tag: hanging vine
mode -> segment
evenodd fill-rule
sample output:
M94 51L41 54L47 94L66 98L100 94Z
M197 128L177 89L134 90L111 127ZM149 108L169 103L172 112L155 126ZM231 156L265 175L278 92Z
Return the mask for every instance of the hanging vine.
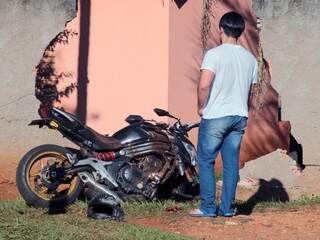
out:
M212 8L213 6L216 2L216 0L203 0L203 12L201 26L201 42L203 53L204 53L207 51L208 47L208 41L210 37L209 34L210 34L211 24L211 17L213 17Z

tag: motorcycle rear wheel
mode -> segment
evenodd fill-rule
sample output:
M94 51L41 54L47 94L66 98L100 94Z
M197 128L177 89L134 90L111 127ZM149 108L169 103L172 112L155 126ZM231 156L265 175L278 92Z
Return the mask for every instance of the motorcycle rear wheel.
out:
M67 153L73 153L65 148L55 145L48 144L46 145L41 145L33 149L26 153L19 163L16 174L17 187L21 195L26 202L26 204L31 206L50 209L62 209L76 200L81 192L82 188L82 183L78 176L68 176L54 182L50 182L50 177L46 176L47 170L51 164L55 164L58 166L66 166L70 164L67 157ZM57 185L57 187L50 188L51 183Z

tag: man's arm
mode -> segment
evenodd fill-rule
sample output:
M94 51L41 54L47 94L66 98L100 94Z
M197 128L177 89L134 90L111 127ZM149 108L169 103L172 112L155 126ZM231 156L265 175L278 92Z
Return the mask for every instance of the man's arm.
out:
M201 117L202 115L202 113L205 106L204 106L206 102L209 95L210 87L215 76L215 75L212 71L204 69L200 71L202 72L201 73L200 80L198 86L198 113Z

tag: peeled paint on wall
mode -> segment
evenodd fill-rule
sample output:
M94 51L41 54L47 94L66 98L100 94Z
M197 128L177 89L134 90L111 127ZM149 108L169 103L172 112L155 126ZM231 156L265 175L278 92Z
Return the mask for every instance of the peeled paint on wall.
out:
M158 104L187 121L199 121L196 110L196 87L199 76L199 67L202 57L200 24L202 5L202 1L187 1L180 9L171 1L166 4L152 3L144 1L135 3L135 7L117 2L110 2L94 1L87 23L91 21L90 30L90 49L88 55L88 77L88 82L85 83L87 93L91 98L87 105L83 106L88 114L84 120L89 120L91 127L103 132L115 131L117 127L123 126L125 115L141 113L152 119L152 107L160 107L149 103ZM255 94L251 103L248 125L241 148L241 165L250 160L254 159L278 149L289 149L290 129L290 123L279 120L279 95L271 85L271 76L268 62L263 60L264 68L260 94ZM37 86L41 86L38 96L40 100L49 98L53 105L62 107L71 112L76 113L79 106L79 96L77 96L78 79L79 39L81 39L81 15L78 11L77 17L67 24L62 36L64 38L68 37L67 42L58 42L52 51L46 49L43 60L44 64L52 68L51 76L39 76L39 66L37 77ZM256 18L252 10L252 4L250 0L242 1L226 0L224 1L214 1L210 35L208 46L213 47L219 45L218 21L225 12L233 10L242 14L246 19L246 31L240 39L240 43L257 57L259 56L259 38L256 26ZM120 44L124 42L130 44L135 50L131 64L140 63L131 78L118 72L126 70L126 65L116 67L112 61L127 57L128 48ZM113 101L107 101L103 104L92 103L92 96L96 95L102 97L98 90L114 96ZM120 16L128 10L136 17L140 16L141 22L124 19ZM106 28L104 23L113 22L113 31L118 31L121 27L126 26L121 37ZM95 66L105 66L105 81L97 80L103 78L94 72ZM113 48L119 49L104 58L99 55L99 51L93 49L103 47L102 52L106 53ZM101 45L101 39L96 37L105 34L109 34L107 45ZM135 100L135 105L126 105L128 98ZM157 64L154 70L145 74L145 70ZM196 134L192 133L192 140L196 143ZM149 5L149 12L145 13L145 5ZM66 31L74 34L70 36L63 35ZM52 94L42 93L49 88ZM118 21L113 21L117 13L119 16ZM104 101L103 98L95 98L95 101ZM112 10L112 16L104 13ZM126 41L121 41L124 36L128 37ZM137 84L130 84L131 81L138 81ZM123 90L127 92L127 96L122 95ZM157 58L158 63L150 64ZM127 36L126 31L133 33ZM153 51L157 47L161 51ZM166 43L169 38L169 47ZM155 76L162 73L161 77Z

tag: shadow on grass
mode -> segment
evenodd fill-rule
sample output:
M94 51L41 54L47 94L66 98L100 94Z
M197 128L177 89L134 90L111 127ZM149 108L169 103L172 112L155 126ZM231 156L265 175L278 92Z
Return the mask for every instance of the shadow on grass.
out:
M50 215L64 214L68 211L67 210L68 205L66 201L60 201L58 202L51 202L49 203L49 207L46 213Z
M237 210L238 208L238 214L241 215L250 215L253 211L256 205L260 203L266 203L271 202L269 203L279 202L283 203L289 201L289 197L281 182L277 179L271 179L270 181L262 180L264 179L259 179L259 187L258 191L245 202L243 203L236 204Z

